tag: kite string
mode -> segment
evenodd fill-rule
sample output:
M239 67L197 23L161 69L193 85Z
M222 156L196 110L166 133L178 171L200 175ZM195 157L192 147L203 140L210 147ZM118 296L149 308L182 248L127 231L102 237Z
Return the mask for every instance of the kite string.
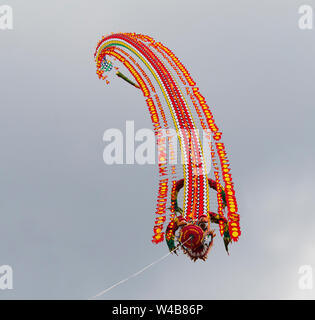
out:
M158 263L163 260L167 257L172 253L178 249L180 245L181 246L183 245L192 237L190 237L184 242L179 244L172 250L163 256L146 266L140 270L134 273L128 277L116 283L110 287L102 291L90 298L89 299L89 300L94 299L108 292L116 287L121 284L131 279L132 278L137 276L143 272L147 269Z

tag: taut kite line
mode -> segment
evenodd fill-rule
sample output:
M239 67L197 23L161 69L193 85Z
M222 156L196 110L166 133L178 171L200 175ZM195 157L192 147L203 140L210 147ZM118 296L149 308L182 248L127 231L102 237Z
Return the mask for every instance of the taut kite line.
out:
M118 76L142 91L149 111L156 139L158 154L159 180L155 222L152 242L159 243L165 239L170 250L174 250L176 240L180 244L184 252L193 260L201 259L205 260L213 244L214 232L210 227L211 223L217 223L227 251L229 243L238 240L241 234L238 211L230 165L225 146L221 139L222 133L216 124L211 111L204 97L200 92L195 82L185 67L170 49L146 35L131 33L117 33L102 37L98 44L94 55L97 68L97 75L109 84L108 75L113 68L112 59L129 71L135 81L131 80L118 70L118 66L114 67ZM175 154L175 146L168 137L163 134L171 129L170 123L176 130L183 161L182 170L183 179L177 179L178 170L173 161ZM209 178L204 155L204 147L201 141L199 128L206 134L206 143L211 153L212 173L213 177ZM210 189L215 193L215 212L210 205ZM183 188L183 200L182 209L178 205L178 193ZM167 216L167 210L170 210L169 220L165 232L164 227ZM169 156L166 151L166 142L169 142Z

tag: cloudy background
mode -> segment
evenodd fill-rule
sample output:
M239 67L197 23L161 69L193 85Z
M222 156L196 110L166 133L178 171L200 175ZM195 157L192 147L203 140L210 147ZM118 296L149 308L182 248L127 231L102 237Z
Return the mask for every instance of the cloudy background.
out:
M236 187L243 234L239 242L231 246L231 255L227 257L222 242L218 237L207 262L192 263L186 256L170 256L141 275L114 289L101 298L108 299L315 299L315 290L299 290L300 265L311 265L315 279L314 121L315 31L298 29L298 6L309 3L315 9L315 2L308 0L291 1L279 0L254 2L249 0L176 1L80 1L0 0L0 4L10 4L14 12L14 30L0 32L0 264L12 265L14 290L0 290L0 299L86 299L136 271L168 252L164 244L156 246L151 243L157 176L157 168L153 165L104 165L102 155L105 144L101 138L107 128L124 128L126 120L134 120L136 129L151 127L143 96L132 87L115 78L108 87L96 77L93 56L95 45L102 35L112 32L136 32L150 35L169 46L188 68L211 106L229 152Z

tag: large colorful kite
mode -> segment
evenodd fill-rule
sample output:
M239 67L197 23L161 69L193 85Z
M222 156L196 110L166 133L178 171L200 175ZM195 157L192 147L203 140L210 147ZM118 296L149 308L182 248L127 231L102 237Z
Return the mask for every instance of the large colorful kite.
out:
M230 166L225 146L221 139L222 133L216 124L211 111L204 97L200 92L195 82L185 67L170 49L146 35L131 33L117 33L102 37L96 48L95 55L98 76L108 84L111 70L116 70L116 75L142 91L149 111L156 139L158 155L159 180L155 222L152 242L159 243L165 239L169 249L174 252L180 247L193 260L201 259L205 260L213 244L213 239L216 235L210 224L217 224L227 252L229 243L238 240L241 234L239 222L239 216ZM166 134L175 128L180 148L182 162L179 170L174 160L176 151L176 143ZM134 80L131 80L123 74L121 68L128 70ZM183 187L182 206L178 205L179 192ZM210 162L205 160L205 148L209 149ZM205 134L206 139L202 141L200 131ZM163 226L168 223L167 227Z

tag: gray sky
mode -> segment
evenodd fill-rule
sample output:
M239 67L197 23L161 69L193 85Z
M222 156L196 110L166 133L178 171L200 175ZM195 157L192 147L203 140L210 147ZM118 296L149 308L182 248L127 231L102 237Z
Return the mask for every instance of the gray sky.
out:
M153 165L104 165L102 155L105 144L101 138L107 128L124 128L125 120L134 120L136 128L152 128L143 95L117 78L108 87L96 77L93 56L95 45L102 35L112 32L136 32L150 35L172 49L187 67L212 109L229 152L241 219L242 235L239 242L232 245L230 257L226 255L221 239L217 238L207 262L192 263L186 256L171 256L156 266L105 295L103 299L286 299L315 298L315 290L301 290L298 285L300 265L311 265L315 276L314 157L314 122L315 30L299 30L298 25L298 7L309 3L315 9L315 1L231 1L214 0L208 1L80 1L0 0L0 4L11 4L14 14L14 30L0 32L0 146L1 150L0 181L1 230L0 235L0 265L11 264L14 273L13 290L0 291L0 299L86 299L138 270L168 252L165 244L155 245L151 243L158 169Z

